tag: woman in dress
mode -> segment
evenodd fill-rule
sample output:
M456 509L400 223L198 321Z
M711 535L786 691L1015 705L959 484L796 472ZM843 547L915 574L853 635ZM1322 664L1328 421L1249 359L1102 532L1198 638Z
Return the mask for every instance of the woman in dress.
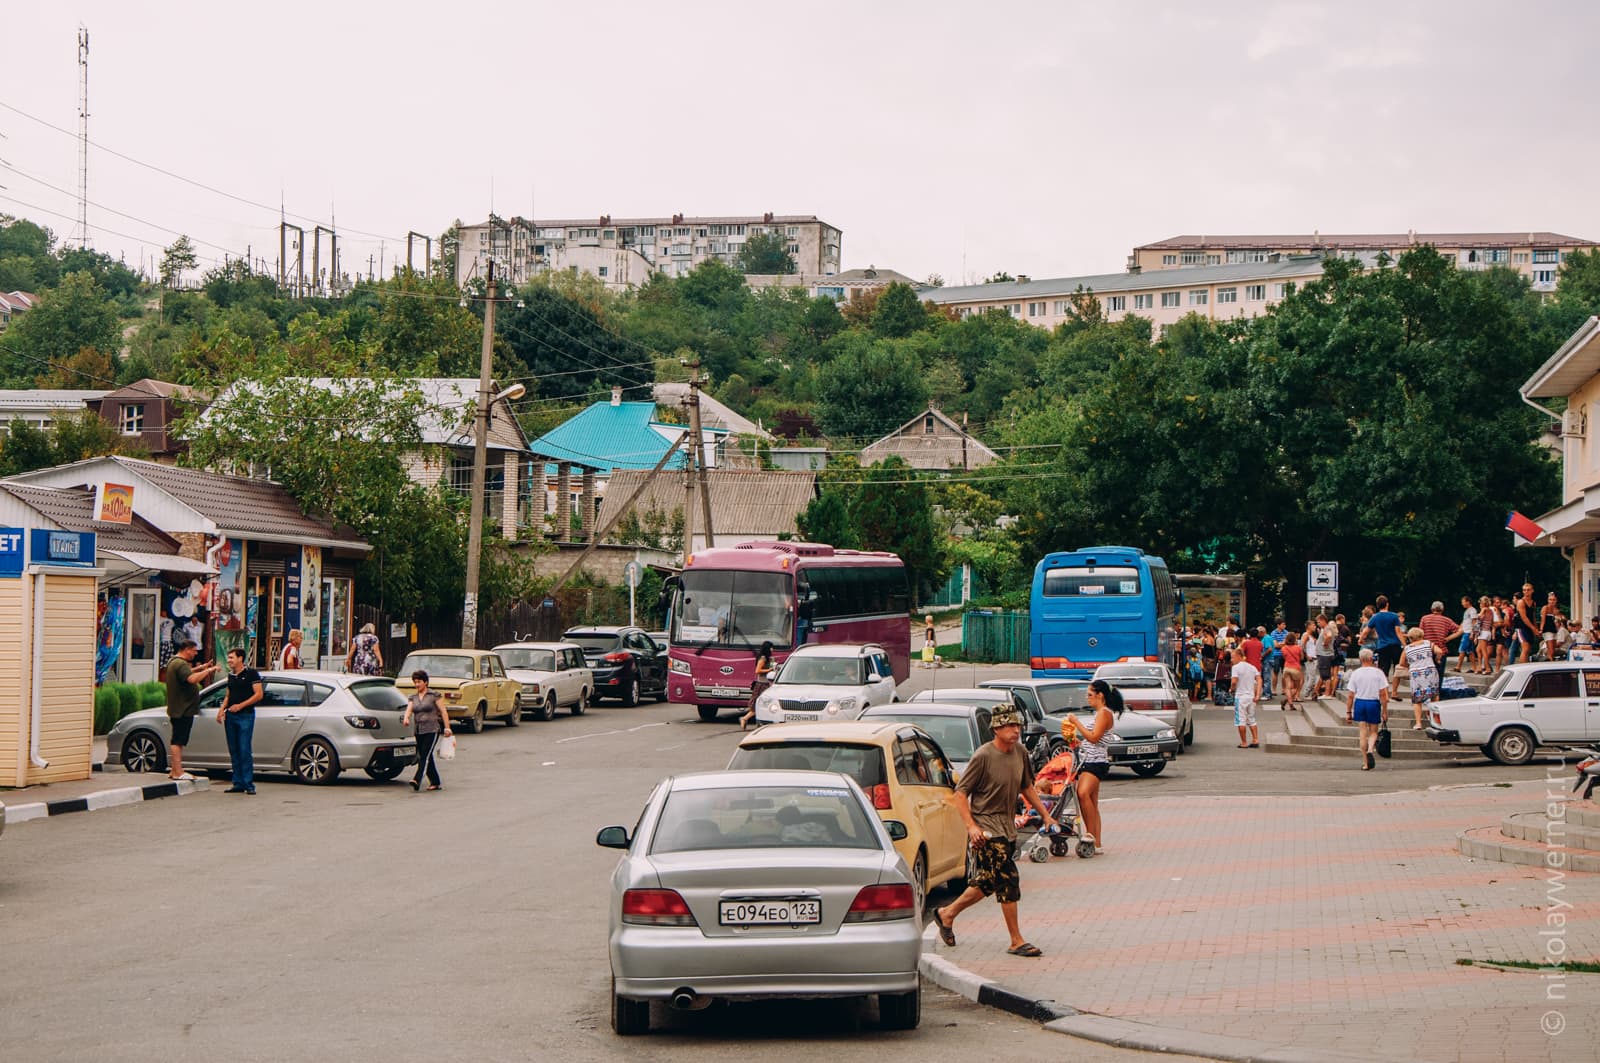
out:
M1491 598L1487 594L1479 597L1474 633L1475 663L1473 673L1487 675L1493 671L1494 661L1496 625L1498 617Z
M1302 666L1303 656L1303 649L1300 641L1292 636L1286 638L1282 648L1283 659L1282 672L1283 711L1293 711L1297 709L1303 680Z
M1424 637L1421 627L1412 627L1406 632L1402 660L1408 674L1415 720L1412 730L1423 730L1425 705L1438 700L1440 680L1432 643Z
M441 790L442 784L437 767L435 748L439 739L453 734L448 714L440 704L438 697L429 690L429 677L427 671L417 670L411 676L416 691L408 701L402 720L402 726L411 726L414 721L418 755L417 770L411 784L414 791L420 790L424 773L427 777L430 791Z
M1540 638L1542 643L1543 659L1547 661L1555 660L1560 612L1556 592L1550 592L1547 597L1547 601L1540 611Z
M771 686L774 668L773 659L773 644L769 641L764 641L758 651L755 669L755 677L746 713L741 716L740 721L741 730L747 729L748 723L754 718L756 702L761 693Z
M371 622L362 626L359 633L352 641L351 648L346 660L347 671L352 674L375 676L381 675L384 664L378 639L375 633L375 627Z

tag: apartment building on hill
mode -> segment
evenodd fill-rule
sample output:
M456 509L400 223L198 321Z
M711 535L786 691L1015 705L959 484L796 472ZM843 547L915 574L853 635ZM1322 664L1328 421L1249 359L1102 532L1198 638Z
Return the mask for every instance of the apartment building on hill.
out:
M1372 234L1182 235L1133 248L1127 264L1131 270L1150 271L1178 268L1266 263L1272 255L1334 255L1373 262L1381 251L1394 259L1408 249L1429 244L1464 271L1506 266L1528 277L1536 291L1554 291L1560 262L1571 252L1595 250L1596 241L1549 232L1485 233L1420 233L1413 230L1405 233Z
M659 217L540 220L495 218L459 229L456 284L486 275L488 259L494 259L498 275L515 285L546 271L574 269L596 276L609 287L618 290L642 284L653 273L681 277L706 260L717 260L732 266L750 235L776 233L782 236L800 274L829 275L839 273L843 232L812 215L766 215L689 217L681 214Z

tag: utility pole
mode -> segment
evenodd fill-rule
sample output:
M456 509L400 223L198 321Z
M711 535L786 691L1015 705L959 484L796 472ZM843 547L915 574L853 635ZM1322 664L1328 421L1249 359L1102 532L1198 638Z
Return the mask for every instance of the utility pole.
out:
M705 531L706 547L711 548L715 545L701 422L700 391L703 382L699 372L700 362L697 356L692 365L694 373L689 382L688 402L690 412L693 464L697 479Z
M488 264L488 280L480 364L479 392L475 413L475 442L471 489L471 505L466 565L462 636L462 647L470 649L476 647L479 574L486 472L486 455L488 423L492 398L491 381L496 289L493 259Z
M424 242L425 250L425 276L431 269L431 250L432 240L431 236L413 231L408 231L407 239L406 263L408 271L413 269L412 254L413 239L418 239Z

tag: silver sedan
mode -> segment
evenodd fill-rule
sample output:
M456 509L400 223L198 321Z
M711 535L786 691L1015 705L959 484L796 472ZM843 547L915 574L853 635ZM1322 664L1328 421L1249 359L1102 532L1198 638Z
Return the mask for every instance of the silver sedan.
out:
M657 785L631 838L622 826L605 827L596 843L625 851L612 877L609 924L613 1028L623 1036L648 1032L652 999L680 1009L697 1010L717 999L878 995L880 1024L892 1029L913 1029L920 1021L920 916L909 871L892 844L904 825L881 822L860 787L843 774L813 771L745 770L674 776Z
M361 769L380 782L394 779L416 759L416 741L400 722L406 702L391 679L339 673L295 670L261 673L264 697L257 706L252 745L256 772L290 772L303 782L317 784L331 783L345 769ZM165 771L171 730L165 708L153 708L124 716L109 732L107 761L135 772ZM215 717L226 693L226 683L217 683L202 690L199 711L183 758L186 769L229 769L230 765L225 730Z

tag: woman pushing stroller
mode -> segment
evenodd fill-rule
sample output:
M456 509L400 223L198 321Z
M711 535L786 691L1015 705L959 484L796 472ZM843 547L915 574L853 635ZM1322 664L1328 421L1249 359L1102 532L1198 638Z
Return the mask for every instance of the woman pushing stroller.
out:
M1068 714L1063 718L1062 735L1068 742L1079 742L1080 761L1075 783L1081 813L1086 833L1094 840L1098 852L1104 852L1101 818L1098 808L1099 783L1109 774L1110 758L1103 739L1112 729L1115 717L1124 710L1124 701L1121 694L1104 679L1096 679L1090 683L1087 695L1088 705L1094 712L1094 718L1087 724L1080 723L1076 715Z

